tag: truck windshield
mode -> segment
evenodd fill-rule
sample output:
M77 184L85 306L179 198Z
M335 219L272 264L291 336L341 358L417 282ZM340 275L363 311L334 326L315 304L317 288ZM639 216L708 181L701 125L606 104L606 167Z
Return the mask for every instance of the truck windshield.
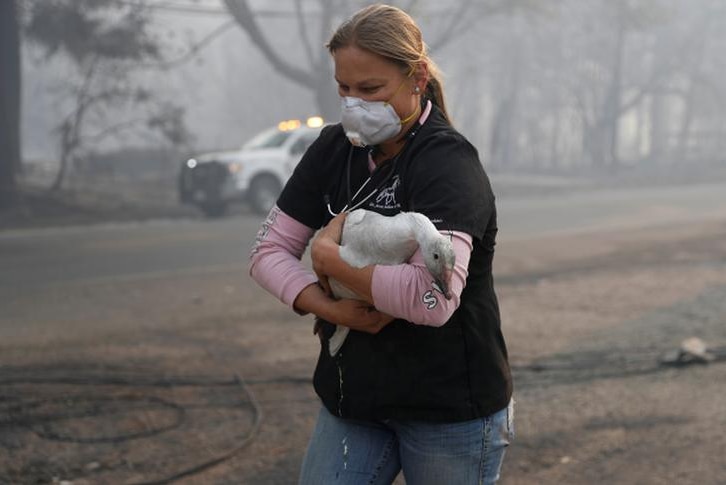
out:
M273 129L267 130L255 136L243 145L242 149L248 150L249 149L274 148L282 146L292 133L291 131L281 131L274 127Z

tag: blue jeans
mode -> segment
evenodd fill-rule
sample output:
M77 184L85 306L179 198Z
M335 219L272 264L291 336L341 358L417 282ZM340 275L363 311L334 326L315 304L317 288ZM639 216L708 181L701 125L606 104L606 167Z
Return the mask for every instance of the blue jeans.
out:
M333 416L323 407L320 412L302 467L299 485L358 484L391 484L401 470L408 485L477 484L492 484L497 482L506 447L513 436L513 401L508 407L485 418L455 423L433 423L391 420L373 422L344 419Z

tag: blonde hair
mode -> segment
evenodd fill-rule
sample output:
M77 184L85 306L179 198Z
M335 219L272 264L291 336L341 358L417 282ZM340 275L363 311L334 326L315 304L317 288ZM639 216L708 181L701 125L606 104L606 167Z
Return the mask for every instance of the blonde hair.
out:
M450 119L446 108L440 70L429 56L419 28L413 19L401 9L387 5L377 4L363 8L339 26L327 44L328 51L332 54L339 49L350 46L354 46L378 55L400 66L407 73L414 69L423 61L427 63L429 76L424 94L442 111L446 119L450 124Z

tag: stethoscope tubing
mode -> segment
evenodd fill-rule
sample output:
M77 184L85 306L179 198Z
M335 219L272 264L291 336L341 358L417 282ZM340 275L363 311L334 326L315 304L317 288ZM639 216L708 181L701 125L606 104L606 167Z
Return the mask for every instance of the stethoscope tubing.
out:
M390 169L382 181L379 182L374 189L370 192L361 200L353 205L353 202L360 194L376 174L377 167L363 183L357 191L351 197L351 172L352 156L354 149L352 145L348 151L346 171L346 187L348 198L347 204L336 214L332 209L329 200L327 203L327 211L334 217L344 212L351 212L366 203L372 196L376 194L381 187L391 179L396 167L398 159L403 150L397 154L392 161Z

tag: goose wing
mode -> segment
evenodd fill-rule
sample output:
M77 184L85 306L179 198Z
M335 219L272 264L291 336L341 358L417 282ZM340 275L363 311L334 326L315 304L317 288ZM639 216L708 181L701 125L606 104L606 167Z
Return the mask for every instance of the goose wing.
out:
M405 213L401 213L394 216L386 216L370 211L362 209L357 209L349 214L344 225L341 240L341 257L350 265L356 267L362 267L373 264L393 265L402 263L408 260L416 250L417 244L410 217Z

